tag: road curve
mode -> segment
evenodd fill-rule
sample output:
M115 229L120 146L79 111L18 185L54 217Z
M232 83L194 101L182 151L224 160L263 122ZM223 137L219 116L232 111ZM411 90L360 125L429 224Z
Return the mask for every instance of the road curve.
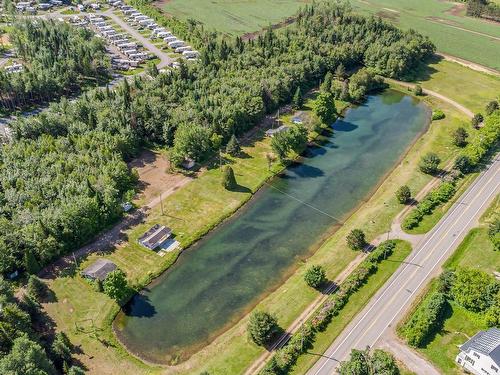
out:
M399 321L429 280L440 272L441 266L461 242L470 229L476 225L479 218L487 208L496 195L500 193L500 153L495 158L467 190L457 201L435 227L432 231L426 234L407 259L364 308L337 338L324 354L309 371L307 375L330 375L335 373L335 369L341 361L348 359L351 349L361 349L374 346L387 329Z

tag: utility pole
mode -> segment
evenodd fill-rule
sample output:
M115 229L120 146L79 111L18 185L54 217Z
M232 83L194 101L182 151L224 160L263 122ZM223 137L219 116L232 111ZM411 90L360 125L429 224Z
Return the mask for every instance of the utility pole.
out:
M162 192L160 192L160 197L161 213L163 217L164 214L163 206L162 197Z
M219 148L219 168L221 172L222 170L222 159L221 148Z

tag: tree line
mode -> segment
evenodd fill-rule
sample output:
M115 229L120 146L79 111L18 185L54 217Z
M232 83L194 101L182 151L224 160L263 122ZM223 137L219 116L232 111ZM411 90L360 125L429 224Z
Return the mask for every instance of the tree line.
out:
M10 74L0 69L0 110L8 112L33 104L47 101L78 90L83 80L91 78L105 78L107 74L106 68L109 64L105 51L105 46L103 41L93 36L91 31L81 28L77 29L63 22L40 19L35 20L21 19L15 21L10 36L10 40L18 55L23 62L23 71Z
M221 37L204 40L199 63L193 64L182 63L178 69L149 78L136 77L129 83L126 79L116 90L102 89L89 90L73 103L65 99L51 105L43 114L19 120L12 124L13 142L2 148L0 159L0 198L2 209L0 220L0 273L26 269L27 263L25 253L31 253L40 266L88 241L102 228L120 217L120 203L133 187L135 181L124 163L148 143L170 146L170 156L174 164L180 164L186 157L201 162L214 154L234 135L238 136L260 122L266 114L291 101L298 88L304 92L325 78L326 73L339 70L354 71L365 65L371 69L362 71L354 81L364 87L371 86L373 73L399 77L410 73L415 66L434 52L433 44L415 31L402 31L378 18L352 14L348 6L329 3L318 3L307 6L298 13L296 24L281 31L269 30L246 43L239 38L230 39ZM304 142L304 135L300 128L284 142L289 145L284 151L294 150Z

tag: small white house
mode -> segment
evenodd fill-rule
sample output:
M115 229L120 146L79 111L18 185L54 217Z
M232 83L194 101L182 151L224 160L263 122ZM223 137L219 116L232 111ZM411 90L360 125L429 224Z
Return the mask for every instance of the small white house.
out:
M460 351L455 360L463 369L470 373L477 375L500 375L500 329L496 328L491 328L487 330L479 332L466 342L460 346Z

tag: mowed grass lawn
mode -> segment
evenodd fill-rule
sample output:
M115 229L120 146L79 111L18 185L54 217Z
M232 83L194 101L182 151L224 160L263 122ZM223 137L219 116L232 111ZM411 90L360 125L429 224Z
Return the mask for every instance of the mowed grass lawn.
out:
M102 294L96 292L77 275L59 278L49 283L58 300L45 306L58 327L67 331L73 343L81 346L83 354L78 357L94 374L140 374L161 372L168 374L186 373L196 375L206 369L212 374L241 374L264 350L248 342L246 335L247 316L205 348L177 367L163 368L142 364L126 353L114 336L110 328L111 320L119 307ZM456 153L456 149L451 146L449 134L454 128L469 123L468 118L454 108L431 97L425 99L432 108L440 108L445 112L446 118L431 125L429 131L424 134L368 201L336 232L324 242L310 259L297 265L297 269L284 284L265 298L257 307L277 315L281 327L287 327L319 295L313 289L304 287L303 276L306 268L311 264L322 264L325 268L329 279L334 280L359 253L349 250L345 243L345 236L353 228L363 228L369 240L386 231L393 219L403 207L395 200L394 192L400 186L407 183L414 192L419 191L431 180L430 176L420 173L416 167L421 155L432 150L438 153L443 161L450 160ZM135 240L154 223L170 225L183 245L187 245L233 211L252 196L250 191L255 191L270 174L264 154L270 151L269 142L260 140L244 148L247 158L229 159L235 171L238 183L245 188L238 192L227 192L220 185L220 173L217 168L210 169L166 199L163 204L165 215L161 214L160 206L153 209L146 222L128 232L129 239L128 243L103 255L119 264L134 285L143 285L176 258L176 252L163 258L138 246ZM88 318L93 318L96 330L89 332L90 328ZM87 326L87 331L79 332L74 324ZM81 267L90 263L89 258Z
M451 302L442 329L426 347L418 350L427 358L444 374L463 374L453 361L458 353L458 345L462 344L480 330L487 328L480 315L466 310L453 302ZM453 269L459 267L475 268L490 273L500 270L500 252L495 251L487 233L487 226L495 212L498 213L500 208L500 197L497 197L481 220L480 226L471 230L453 254L444 265L444 269Z
M310 1L306 0L220 0L216 1L194 0L171 0L167 1L162 1L157 3L164 11L177 17L183 19L193 18L203 23L207 29L214 30L233 35L240 35L249 32L257 31L270 25L278 23L284 19L293 15L302 7Z
M451 11L457 4L452 2L433 0L350 0L354 10L364 14L373 14L378 15L404 29L413 29L429 37L436 45L439 52L445 53L489 67L500 70L500 28L496 24L478 18L466 17L463 10L459 11Z

